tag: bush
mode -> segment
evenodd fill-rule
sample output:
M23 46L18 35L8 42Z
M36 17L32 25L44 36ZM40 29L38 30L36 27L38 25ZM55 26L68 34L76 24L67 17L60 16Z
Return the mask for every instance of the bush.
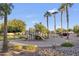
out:
M0 41L4 40L0 38Z
M19 38L22 39L26 39L28 38L24 35L20 35Z
M17 44L12 47L13 49L13 50L17 51L21 51L22 50L22 46Z
M7 36L8 40L13 40L14 38L14 36L10 35Z
M0 41L4 40L3 39L3 36L0 36Z
M29 44L31 45L23 46L23 50L24 49L28 52L36 52L38 48L38 47L39 46L35 45Z
M35 35L35 39L38 40L43 40L43 38L39 36Z
M19 39L23 39L25 37L21 36L20 35Z
M79 37L79 33L78 32L77 37Z
M74 33L78 34L79 32L79 25L75 25L73 29Z
M63 29L60 28L56 29L57 34L58 33L61 33L63 31L61 30Z
M74 45L73 44L69 42L64 42L66 43L61 44L61 46L66 47L73 47Z
M23 46L23 50L24 48L26 51L27 47L28 46Z

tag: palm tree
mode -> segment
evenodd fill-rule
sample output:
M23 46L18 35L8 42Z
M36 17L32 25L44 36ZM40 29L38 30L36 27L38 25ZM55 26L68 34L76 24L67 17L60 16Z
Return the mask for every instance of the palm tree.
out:
M61 14L61 34L63 29L62 24L62 18L64 10L63 6L59 6L61 7L57 10L59 10Z
M54 31L56 34L56 17L55 17L58 12L57 10L49 10L49 12L53 15L54 21Z
M49 21L48 23L48 17L52 15L47 11L46 12L44 15L45 18L46 16L47 28L49 30L49 23L48 25ZM48 33L48 39L49 37L49 32Z
M52 13L54 18L54 31L56 34L56 16L55 18L56 13Z
M73 4L71 3L64 3L60 5L63 7L61 8L64 8L66 13L66 17L67 23L67 31L69 28L69 11L68 10L70 6L71 8ZM69 39L68 30L67 32L67 39Z
M10 13L11 13L13 6L10 2L9 4L7 3L0 3L0 16L3 16L4 20L4 35L3 46L3 50L2 48L3 52L7 52L8 50L8 46L7 33L7 18Z

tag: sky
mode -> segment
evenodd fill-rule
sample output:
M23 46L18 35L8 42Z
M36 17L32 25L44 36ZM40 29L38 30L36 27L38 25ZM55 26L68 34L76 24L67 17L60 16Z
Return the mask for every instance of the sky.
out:
M43 22L41 23L44 24L46 27L46 19L44 17L44 13L49 10L56 9L58 9L59 8L61 4L55 3L14 3L16 4L12 4L14 5L14 9L13 9L11 14L8 16L8 20L19 19L23 20L26 24L26 29L29 29L30 27L34 27L35 23ZM79 4L72 4L74 5L70 8L69 9L69 24L70 22L69 27L72 28L73 28L74 25L79 24ZM52 16L50 17L49 18L49 29L52 30L54 29L54 25L53 27L54 23L53 16ZM57 13L56 16L56 28L60 28L60 19L61 21L60 17L60 13ZM64 12L63 19L63 28L66 28L67 24L66 26L67 23L66 22L66 17L64 16L66 16ZM0 20L1 23L3 21L1 20Z

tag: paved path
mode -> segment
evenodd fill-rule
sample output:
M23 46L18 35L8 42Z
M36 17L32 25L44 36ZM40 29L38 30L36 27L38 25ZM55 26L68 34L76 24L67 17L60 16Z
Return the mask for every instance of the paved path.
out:
M24 41L19 39L10 41L10 43L14 42L16 45L16 43L20 43L25 45L30 44L35 44L39 46L40 47L50 47L54 45L59 45L66 41L66 37L62 38L58 37L60 36L55 37L51 36L50 39L48 39L41 41ZM70 40L68 40L77 46L79 46L79 38L72 34L70 36ZM2 41L0 41L0 47L2 45Z
M55 45L63 43L65 40L61 39L60 38L60 42L58 38L51 38L53 39L48 39L41 41L24 41L20 40L10 41L13 42L18 43L16 42L21 43L22 43L26 45L27 44L34 44L39 46L40 47L52 47L50 46Z
M26 45L27 44L35 44L39 46L40 47L50 47L54 45L59 45L66 41L67 40L66 37L62 38L58 37L60 36L55 37L51 36L50 39L47 39L43 41L28 41L18 40L12 41L10 42L15 42L22 43ZM68 40L77 46L79 46L79 38L72 34L70 36L70 40Z

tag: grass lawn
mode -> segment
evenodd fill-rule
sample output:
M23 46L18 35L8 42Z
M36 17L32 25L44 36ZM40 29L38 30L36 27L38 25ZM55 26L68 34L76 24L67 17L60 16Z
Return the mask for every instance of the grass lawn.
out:
M20 39L27 37L24 35L9 35L7 36L8 40ZM3 36L1 34L0 36L0 41L4 40L3 39Z

